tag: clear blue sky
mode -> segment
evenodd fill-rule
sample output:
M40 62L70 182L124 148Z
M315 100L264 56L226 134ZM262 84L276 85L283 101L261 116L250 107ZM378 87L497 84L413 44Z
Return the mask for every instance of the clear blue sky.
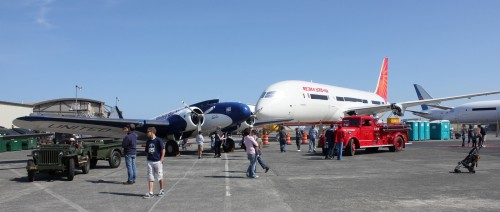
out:
M255 104L262 91L271 84L283 80L298 79L369 91L375 90L382 59L389 56L389 102L416 100L412 83L420 83L433 97L441 97L495 90L500 90L500 1L492 0L472 1L466 0L414 1L384 0L370 1L334 0L314 1L277 0L265 1L222 0L152 1L112 0L64 1L60 0L0 0L0 101L19 102L34 102L57 98L75 97L75 85L84 86L77 96L104 101L110 105L115 105L115 96L120 99L119 105L128 118L149 118L180 107L182 100L191 103L213 98ZM500 99L499 95L443 103L452 107L469 101Z

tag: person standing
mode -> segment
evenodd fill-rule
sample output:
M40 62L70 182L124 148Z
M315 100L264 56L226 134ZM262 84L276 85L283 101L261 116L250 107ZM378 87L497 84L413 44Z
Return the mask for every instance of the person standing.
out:
M202 157L203 147L204 139L201 131L200 130L196 138L196 142L198 146L198 159L201 159Z
M214 152L215 150L215 132L213 132L210 134L211 142L211 152Z
M309 131L309 140L310 138L309 147L309 152L313 152L316 153L316 149L315 151L316 145L316 140L318 135L318 131L319 130L315 129L315 125L312 125L310 130Z
M467 133L467 130L464 123L462 126L461 132L462 140L462 147L465 147L465 142L466 138L465 137Z
M297 151L301 151L300 148L301 141L302 135L302 131L297 127L296 129L295 127L296 139Z
M278 134L277 134L280 145L280 151L282 152L286 152L286 133L284 129L284 126L280 126L279 131L278 129Z
M244 139L244 141L246 148L247 157L250 162L250 163L248 167L246 175L251 178L258 178L258 177L255 172L256 166L256 149L258 145L253 136L253 134L250 130L250 128L246 128L243 133Z
M215 134L215 153L214 158L221 157L221 150L222 140L224 137L224 135L222 131L220 126L218 126L216 131Z
M485 142L486 132L484 127L480 124L478 124L477 132L478 140L478 147L485 147L484 142Z
M259 164L260 164L261 168L265 170L265 172L266 174L269 170L270 169L268 165L263 161L262 157L262 153L263 143L261 138L260 140L258 134L256 130L252 130L251 132L252 132L254 138L257 142L258 143L258 147L256 151L256 159ZM256 174L256 171L255 172Z
M160 138L156 137L156 127L149 127L147 130L147 136L149 139L146 143L145 151L147 155L148 177L149 184L148 185L148 193L144 197L145 199L154 197L153 190L153 185L156 178L159 183L160 188L158 196L162 197L165 193L164 188L163 175L163 161L165 153L165 147L164 143Z
M469 145L473 139L473 128L472 124L469 124L468 133L467 135L468 139L468 148L469 146Z
M341 135L339 135L341 131L340 130L342 126L340 125L342 124L338 124L337 126L337 130L335 132L336 147L337 153L337 160L341 160L342 159L343 143L339 137Z
M122 184L127 185L131 185L135 183L136 177L136 158L137 152L136 148L137 142L137 135L134 131L135 129L135 125L133 124L127 124L123 129L123 131L127 133L122 142L122 147L124 151L126 165L128 177L127 181Z
M325 143L329 144L328 145L328 151L326 155L325 154L325 159L333 159L334 155L335 141L335 131L334 126L335 125L331 124L329 129L325 132Z

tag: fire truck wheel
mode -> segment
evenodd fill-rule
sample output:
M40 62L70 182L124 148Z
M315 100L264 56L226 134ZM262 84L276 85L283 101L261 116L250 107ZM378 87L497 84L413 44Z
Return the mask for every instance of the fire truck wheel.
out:
M350 139L345 151L347 156L354 156L355 154L356 149L355 148L355 144L353 139Z
M398 136L396 139L394 148L396 153L397 152L398 152L402 150L404 143L404 142L402 138Z

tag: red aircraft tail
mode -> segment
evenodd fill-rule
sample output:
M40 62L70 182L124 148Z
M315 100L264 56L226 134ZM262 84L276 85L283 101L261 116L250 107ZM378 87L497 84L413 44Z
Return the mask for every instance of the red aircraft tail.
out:
M375 93L384 99L387 104L388 85L388 58L384 58L380 73L379 80L376 88L376 92Z

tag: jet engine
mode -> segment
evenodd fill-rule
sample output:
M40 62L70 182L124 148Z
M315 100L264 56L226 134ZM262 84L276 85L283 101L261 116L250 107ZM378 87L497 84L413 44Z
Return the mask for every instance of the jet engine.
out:
M401 104L393 103L391 105L391 109L393 114L399 116L403 116L404 114L404 108Z

